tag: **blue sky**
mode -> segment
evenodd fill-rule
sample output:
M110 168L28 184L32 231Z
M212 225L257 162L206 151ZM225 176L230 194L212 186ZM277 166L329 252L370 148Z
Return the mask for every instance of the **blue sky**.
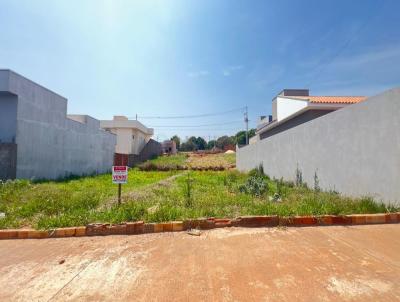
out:
M249 106L250 126L255 127L257 116L271 113L271 100L282 88L309 88L312 95L372 95L400 84L400 1L335 0L221 1L217 0L147 1L38 1L0 0L0 68L9 68L68 98L68 113L88 114L100 119L109 119L114 115L165 116L188 115L218 112ZM143 124L155 127L156 137L165 139L176 133L184 138L189 135L211 137L234 133L244 128L242 111L205 118L179 119L142 119Z

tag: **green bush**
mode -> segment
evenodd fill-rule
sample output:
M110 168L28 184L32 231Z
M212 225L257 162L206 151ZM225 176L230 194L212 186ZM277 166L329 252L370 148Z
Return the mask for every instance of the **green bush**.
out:
M248 178L245 184L239 186L239 190L243 193L251 194L252 196L256 196L258 197L263 195L267 193L268 191L268 185L264 178L264 177L257 175L253 175Z
M258 167L253 169L249 171L249 176L261 176L259 177L265 176L263 165L264 164L259 164Z

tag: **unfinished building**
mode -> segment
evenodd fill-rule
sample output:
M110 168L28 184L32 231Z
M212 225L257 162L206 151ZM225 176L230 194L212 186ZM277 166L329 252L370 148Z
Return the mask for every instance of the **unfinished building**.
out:
M28 178L45 179L54 179L66 177L72 175L84 175L107 172L111 169L116 141L115 135L101 129L99 121L87 115L67 115L67 99L41 86L10 70L0 70L0 179Z

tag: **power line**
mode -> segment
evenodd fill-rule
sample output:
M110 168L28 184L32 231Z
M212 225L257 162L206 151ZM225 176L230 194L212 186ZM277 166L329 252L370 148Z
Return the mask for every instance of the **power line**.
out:
M215 126L233 124L241 123L244 122L240 120L238 121L227 122L221 123L204 124L198 125L152 125L148 127L155 128L193 128L202 127Z
M179 130L198 130L196 131L201 130L211 130L209 131L214 130L218 131L221 130L235 130L242 129L237 127L231 128L221 128L217 127L219 128L200 128L190 129L186 129L184 128ZM174 130L176 129L172 129L170 130Z
M175 128L171 128L167 130L174 131L193 130L202 131L235 131L239 131L240 128L236 127L234 128L203 128L189 129Z
M238 108L225 111L210 113L193 115L189 115L171 116L144 116L130 117L128 118L132 118L151 119L175 119L194 118L206 117L222 115L233 112L243 111L246 108L244 107L240 107L242 108Z

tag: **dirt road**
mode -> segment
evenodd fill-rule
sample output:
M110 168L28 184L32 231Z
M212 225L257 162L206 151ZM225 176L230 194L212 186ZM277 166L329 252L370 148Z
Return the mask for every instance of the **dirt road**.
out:
M241 228L216 229L202 233L200 237L190 236L183 232L129 236L115 236L33 240L0 240L0 301L300 301L400 301L400 225L376 225L372 226L291 228L286 229L272 228L247 229Z

